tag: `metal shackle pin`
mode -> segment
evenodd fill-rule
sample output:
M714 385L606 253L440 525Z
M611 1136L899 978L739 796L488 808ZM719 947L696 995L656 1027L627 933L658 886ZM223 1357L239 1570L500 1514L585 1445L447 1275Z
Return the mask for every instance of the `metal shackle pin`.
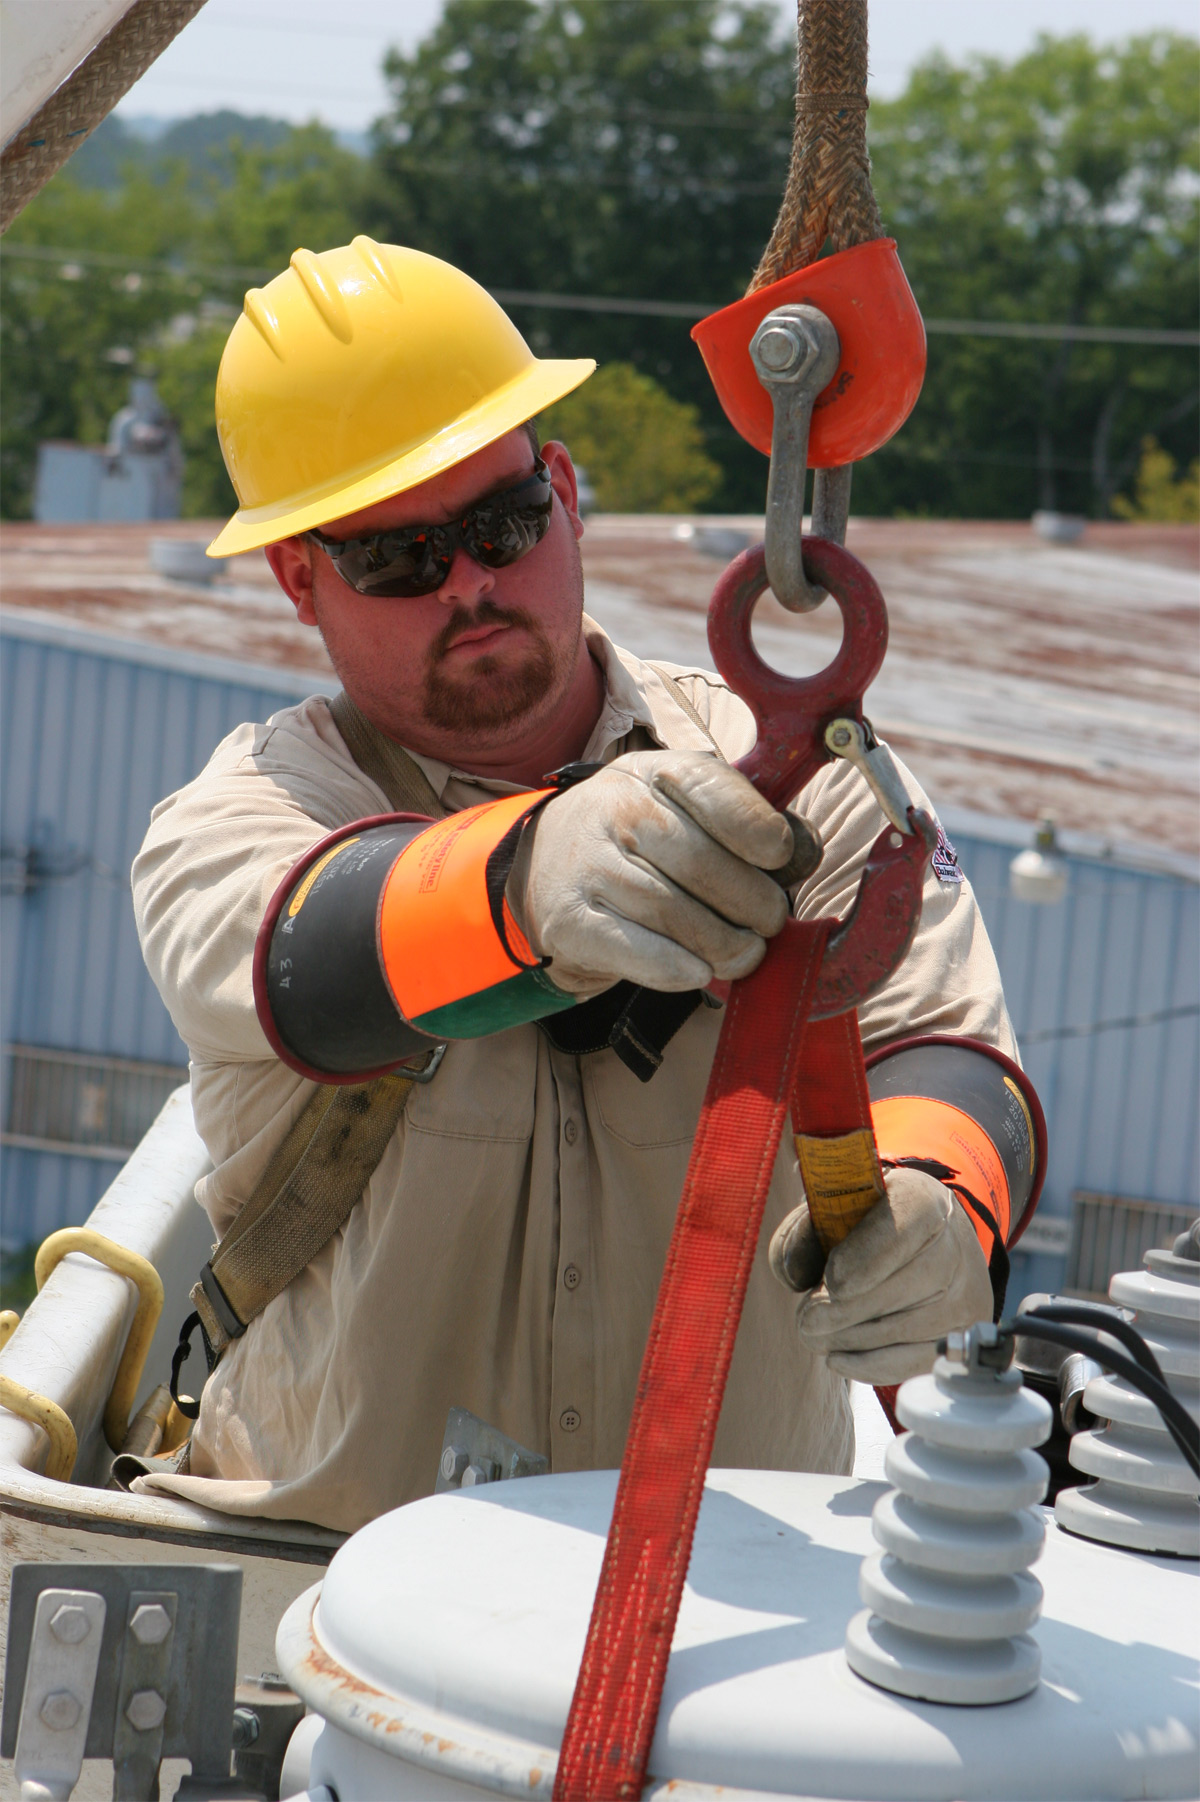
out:
M814 402L835 374L841 353L837 332L828 317L816 307L798 303L778 307L763 320L750 343L750 356L759 379L772 398L774 421L766 511L765 550L768 579L777 599L790 611L811 611L824 599L825 589L811 586L804 571L801 540L807 470L808 441ZM814 532L843 542L849 498L848 468L844 471L817 471L814 487Z

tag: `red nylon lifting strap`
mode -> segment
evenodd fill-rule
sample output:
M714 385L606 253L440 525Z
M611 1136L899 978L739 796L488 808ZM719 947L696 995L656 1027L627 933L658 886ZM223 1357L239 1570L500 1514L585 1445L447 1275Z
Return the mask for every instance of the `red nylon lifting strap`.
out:
M600 1579L557 1769L554 1802L623 1802L641 1795L704 1483L750 1270L786 1114L794 1093L813 988L832 921L790 922L773 941L757 973L733 985L699 1121L642 1366ZM835 1123L841 1132L863 1123L851 1081L848 1118ZM845 1040L845 1033L821 1032L816 1045L823 1066L825 1051ZM840 1072L823 1068L822 1091L837 1092ZM817 1129L829 1133L835 1108L828 1106Z

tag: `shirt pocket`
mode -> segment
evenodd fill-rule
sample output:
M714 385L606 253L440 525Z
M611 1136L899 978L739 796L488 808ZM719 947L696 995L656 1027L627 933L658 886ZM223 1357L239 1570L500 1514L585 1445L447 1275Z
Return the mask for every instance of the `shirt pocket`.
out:
M526 1143L533 1133L538 1048L536 1027L525 1025L479 1039L452 1041L430 1083L413 1085L406 1104L405 1119L407 1131L455 1139Z
M725 1011L701 1006L664 1048L662 1065L647 1084L639 1080L611 1049L582 1058L586 1093L604 1131L619 1143L638 1148L667 1147L690 1143L694 1135Z

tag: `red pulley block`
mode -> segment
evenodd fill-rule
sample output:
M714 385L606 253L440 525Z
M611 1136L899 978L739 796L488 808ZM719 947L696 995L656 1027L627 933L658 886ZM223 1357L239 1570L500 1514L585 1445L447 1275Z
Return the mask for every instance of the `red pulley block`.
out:
M692 330L724 410L738 433L766 455L771 452L773 417L772 400L757 377L749 353L749 343L762 320L778 305L804 303L819 308L834 324L842 349L836 374L814 404L807 459L810 467L836 467L864 459L894 435L913 409L921 389L926 363L926 341L921 315L902 268L894 239L884 238L857 245L823 259L747 296L699 322Z

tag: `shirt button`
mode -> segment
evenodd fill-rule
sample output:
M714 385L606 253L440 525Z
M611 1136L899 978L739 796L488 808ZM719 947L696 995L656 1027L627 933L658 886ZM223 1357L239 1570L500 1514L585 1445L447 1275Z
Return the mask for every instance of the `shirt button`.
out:
M573 1264L568 1264L563 1273L563 1281L566 1288L572 1291L578 1287L581 1281L581 1271Z
M581 1416L575 1408L568 1408L560 1415L560 1426L563 1431L570 1433L576 1431L581 1423Z
M578 1131L576 1123L573 1119L568 1119L565 1124L564 1129L564 1136L568 1145L572 1145L576 1142Z

